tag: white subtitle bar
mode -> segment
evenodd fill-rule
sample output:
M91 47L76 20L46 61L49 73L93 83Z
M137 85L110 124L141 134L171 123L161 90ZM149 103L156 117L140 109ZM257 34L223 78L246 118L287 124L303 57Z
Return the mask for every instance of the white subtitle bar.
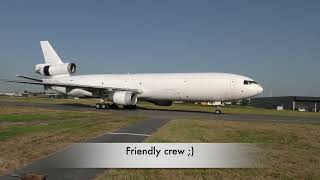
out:
M48 159L47 166L58 168L257 168L262 167L263 153L264 155L262 148L255 144L227 143L85 143L81 144L76 144L65 150L54 155Z

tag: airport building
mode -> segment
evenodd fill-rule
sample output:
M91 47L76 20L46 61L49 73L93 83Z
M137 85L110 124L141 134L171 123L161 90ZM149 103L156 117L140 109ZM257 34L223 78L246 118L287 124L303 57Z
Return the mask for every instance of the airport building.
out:
M277 108L282 106L283 108L284 109L293 110L308 111L319 112L320 108L320 97L313 97L293 96L285 96L281 97L267 97L251 98L250 103L251 106L262 108L277 109Z

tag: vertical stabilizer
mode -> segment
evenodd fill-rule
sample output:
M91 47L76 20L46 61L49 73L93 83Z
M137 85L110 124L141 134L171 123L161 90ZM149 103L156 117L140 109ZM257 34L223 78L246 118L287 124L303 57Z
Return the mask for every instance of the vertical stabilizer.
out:
M46 65L47 64L63 64L63 63L58 55L52 47L48 41L40 41L40 43L44 57Z

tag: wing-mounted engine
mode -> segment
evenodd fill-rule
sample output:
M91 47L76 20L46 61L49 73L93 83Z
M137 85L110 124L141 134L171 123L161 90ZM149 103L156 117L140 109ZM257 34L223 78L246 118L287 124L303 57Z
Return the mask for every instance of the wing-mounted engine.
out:
M72 74L76 72L76 65L73 63L64 63L62 64L37 64L35 70L36 73L46 76L64 75L67 75Z
M137 93L129 91L117 91L113 94L112 99L112 100L115 104L120 105L136 105L137 101Z

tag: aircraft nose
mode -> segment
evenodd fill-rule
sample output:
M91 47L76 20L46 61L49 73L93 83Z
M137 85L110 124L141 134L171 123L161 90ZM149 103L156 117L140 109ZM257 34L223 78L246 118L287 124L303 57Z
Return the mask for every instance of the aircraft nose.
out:
M257 88L257 94L259 94L263 92L263 90L262 86L258 85L257 84L256 90Z

